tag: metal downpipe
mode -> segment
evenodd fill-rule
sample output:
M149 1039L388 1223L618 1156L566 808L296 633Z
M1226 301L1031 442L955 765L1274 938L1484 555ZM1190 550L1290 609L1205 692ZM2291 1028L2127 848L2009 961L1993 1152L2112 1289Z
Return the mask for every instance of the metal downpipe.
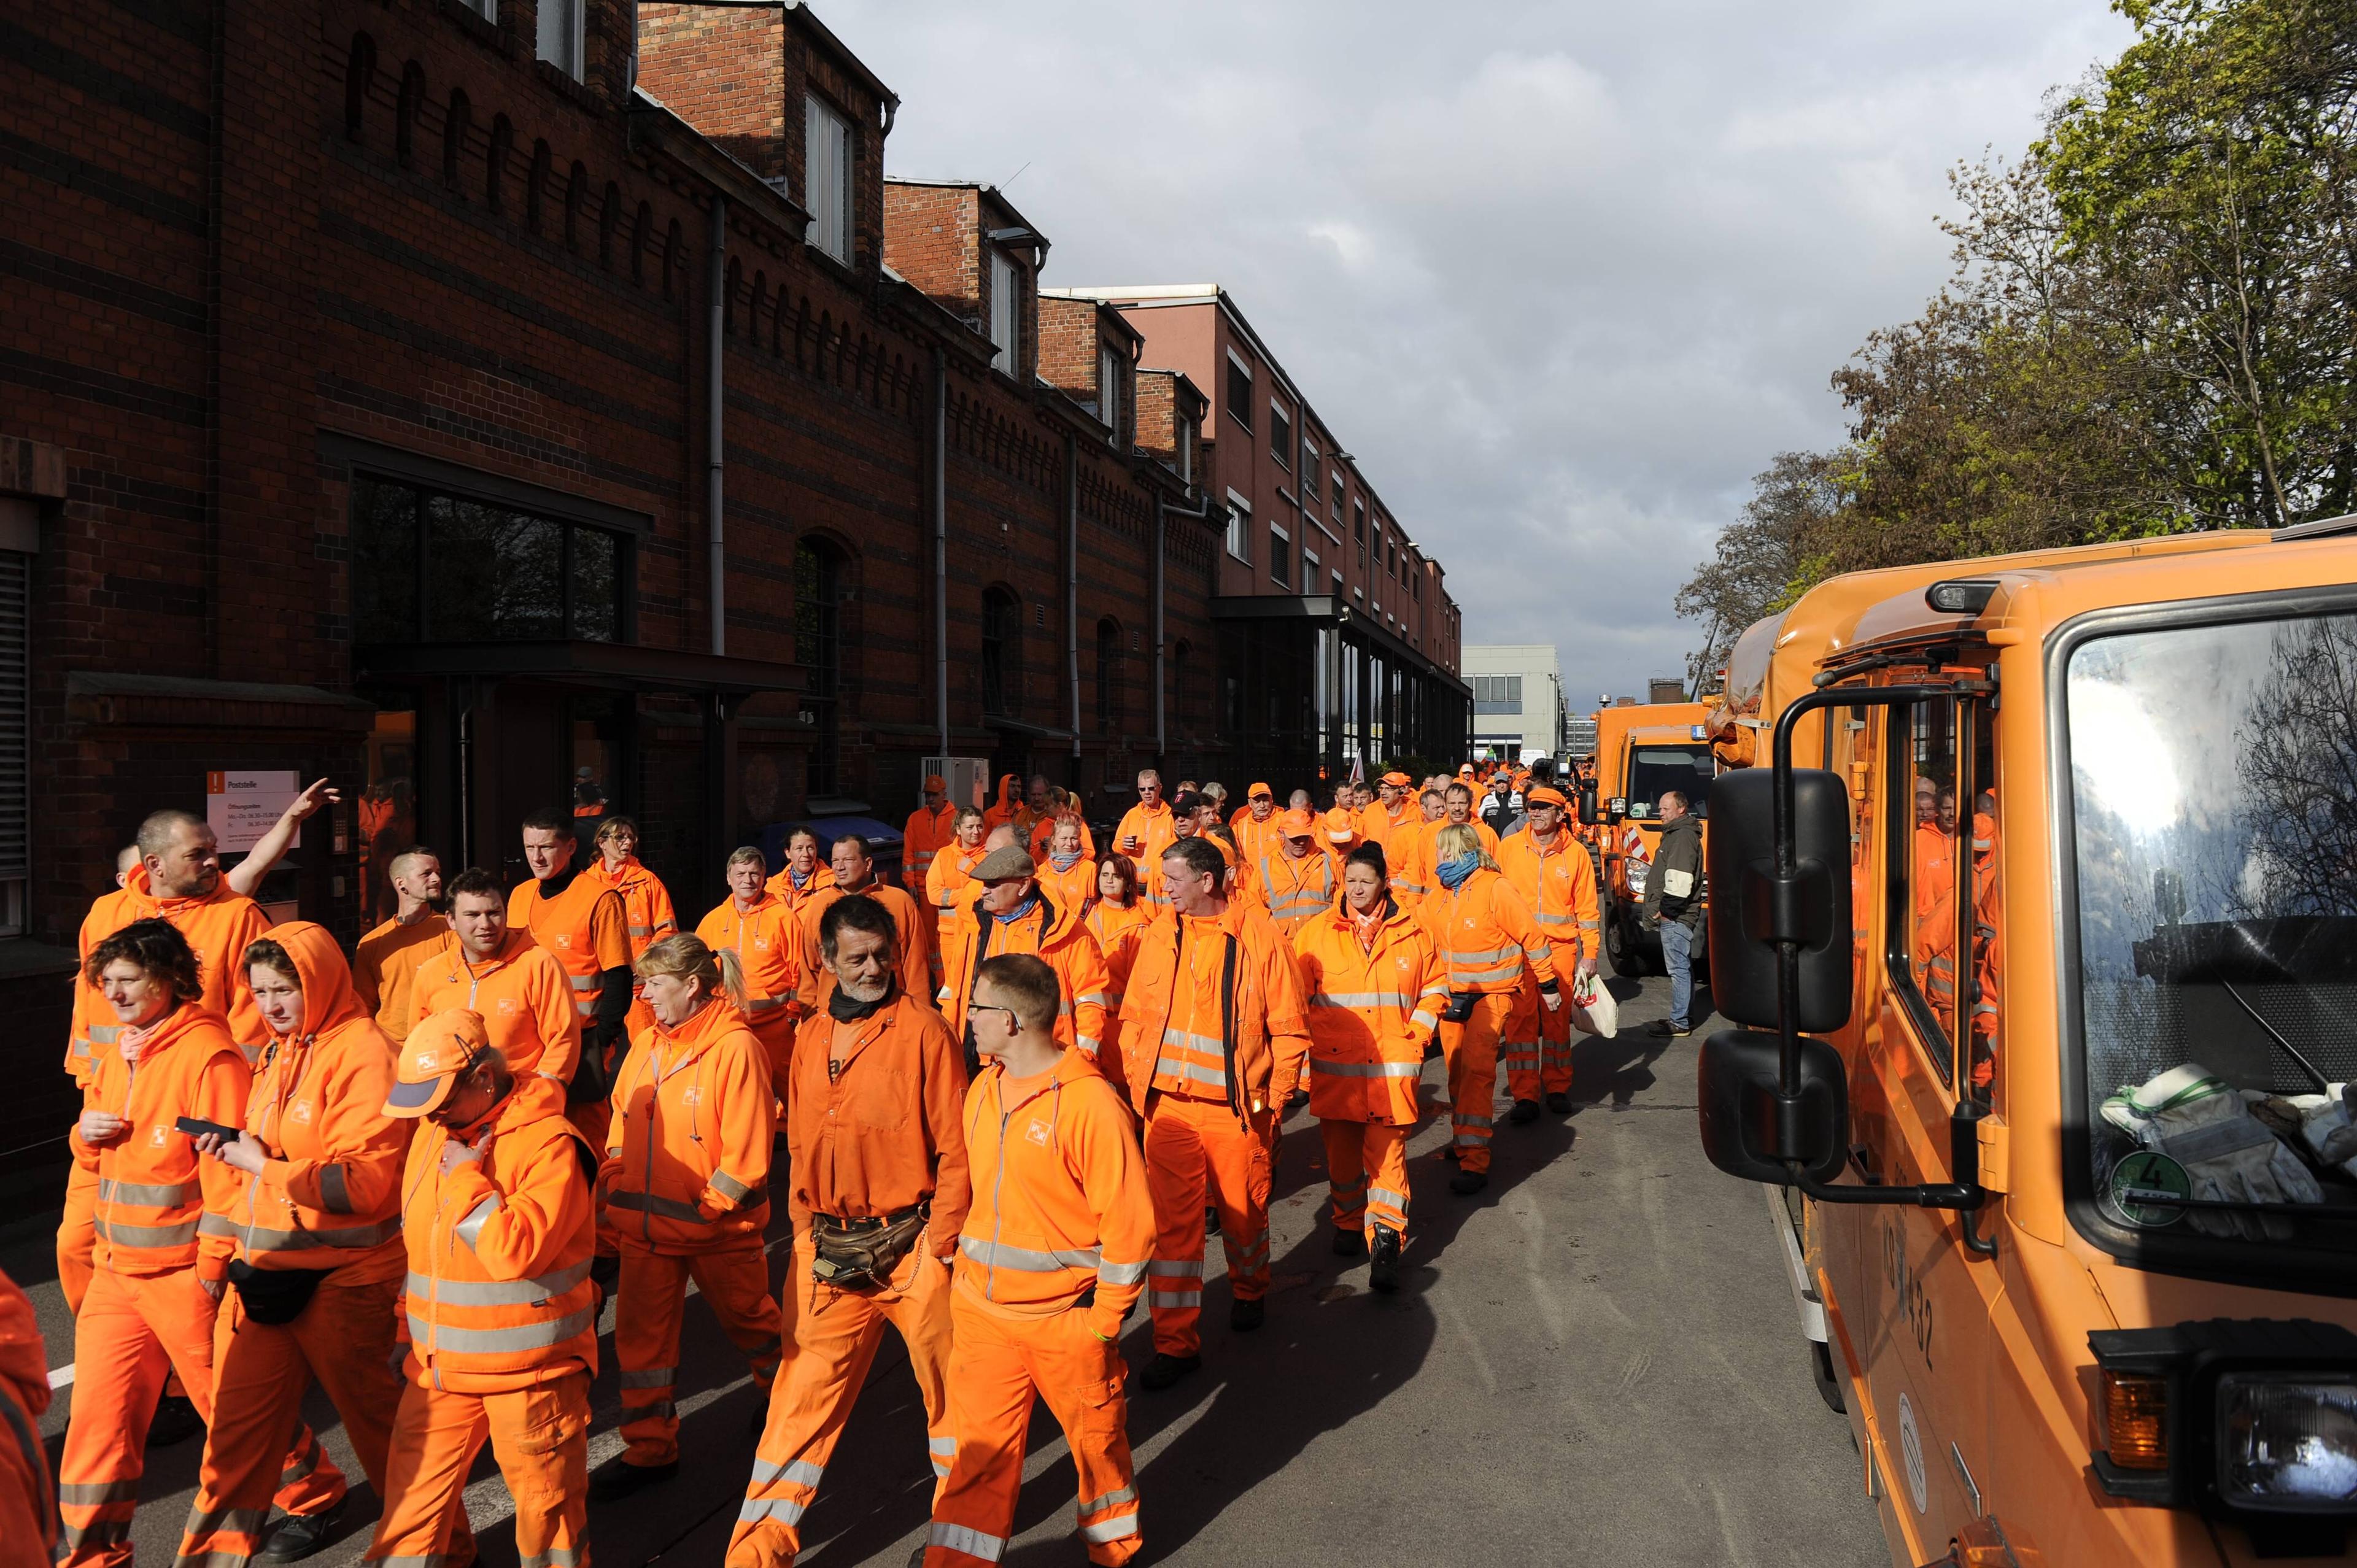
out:
M707 524L707 591L710 618L710 651L717 657L726 654L725 529L723 517L725 440L725 390L726 202L716 191L712 198L711 220L706 406L707 426L707 462L705 507Z

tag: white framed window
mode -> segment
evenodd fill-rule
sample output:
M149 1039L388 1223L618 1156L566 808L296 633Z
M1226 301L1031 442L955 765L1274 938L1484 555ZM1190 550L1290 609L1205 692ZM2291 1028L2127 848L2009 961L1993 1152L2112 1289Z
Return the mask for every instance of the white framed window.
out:
M496 22L498 0L458 0L461 5L483 17L487 21Z
M582 81L585 74L585 0L539 0L536 19L538 58L553 64L575 81Z
M1099 416L1117 446L1122 431L1122 382L1123 357L1112 345L1101 343L1098 371L1099 388Z
M1250 539L1251 504L1247 499L1232 489L1228 493L1228 522L1226 548L1232 557L1247 564L1251 564Z
M1320 450L1305 427L1302 437L1300 465L1298 475L1300 498L1305 511L1317 504L1321 485L1319 466Z
M1020 273L1012 260L1003 252L993 250L990 254L990 338L996 350L993 362L994 368L1011 375L1017 374L1017 352L1020 318Z
M1272 580L1290 591L1294 584L1291 537L1286 528L1272 521L1269 526L1269 570Z
M1318 579L1321 563L1318 553L1308 546L1308 535L1305 534L1301 553L1302 572L1301 576L1302 589L1305 594L1313 591Z
M1279 465L1290 470L1298 459L1298 453L1295 450L1290 412L1273 399L1269 405L1269 430L1271 453Z
M814 95L806 97L805 201L813 216L807 239L821 250L846 266L851 263L853 177L852 128L847 119Z

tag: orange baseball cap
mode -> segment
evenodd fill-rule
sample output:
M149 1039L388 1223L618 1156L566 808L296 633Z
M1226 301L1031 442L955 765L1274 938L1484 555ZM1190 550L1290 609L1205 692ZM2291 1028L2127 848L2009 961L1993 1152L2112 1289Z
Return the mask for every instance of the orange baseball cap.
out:
M1347 843L1357 836L1356 824L1351 814L1344 808L1337 807L1324 814L1329 839L1336 843Z
M927 776L923 783L923 789L927 791L946 792L947 781L942 776L936 774Z
M1405 773L1394 770L1383 774L1380 783L1399 787L1412 787L1415 781Z
M1525 792L1524 798L1526 805L1550 805L1567 810L1570 803L1561 792L1550 786L1536 786Z
M436 1013L419 1023L412 1031L400 1052L395 1080L382 1111L388 1117L414 1119L425 1116L444 1104L457 1081L491 1048L483 1017L470 1009L452 1008Z
M1286 837L1309 837L1315 832L1316 822L1311 811L1305 808L1293 808L1283 813L1278 820Z
M1254 782L1249 787L1247 799L1254 799L1264 797L1273 798L1273 790L1271 786L1265 782Z

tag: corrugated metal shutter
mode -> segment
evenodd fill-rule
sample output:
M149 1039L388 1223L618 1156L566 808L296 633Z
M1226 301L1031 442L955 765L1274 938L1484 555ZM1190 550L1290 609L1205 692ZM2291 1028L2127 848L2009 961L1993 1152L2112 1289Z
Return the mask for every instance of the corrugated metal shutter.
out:
M0 550L0 882L21 880L29 875L29 590L33 556ZM6 914L13 916L22 909L20 898L6 899Z

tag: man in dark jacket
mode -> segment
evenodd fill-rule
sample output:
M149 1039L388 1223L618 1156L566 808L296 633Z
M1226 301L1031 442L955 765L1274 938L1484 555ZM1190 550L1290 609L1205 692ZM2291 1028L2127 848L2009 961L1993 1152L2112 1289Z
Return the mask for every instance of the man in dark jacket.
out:
M1513 789L1511 776L1504 765L1501 764L1490 779L1491 791L1483 800L1480 814L1481 820L1502 839L1523 824L1523 806L1522 799Z
M1690 814L1687 798L1677 790L1663 792L1658 803L1662 832L1641 909L1641 924L1658 929L1664 961L1671 982L1670 1016L1649 1025L1649 1032L1672 1038L1691 1033L1692 954L1695 937L1702 918L1701 890L1703 873L1700 821Z

